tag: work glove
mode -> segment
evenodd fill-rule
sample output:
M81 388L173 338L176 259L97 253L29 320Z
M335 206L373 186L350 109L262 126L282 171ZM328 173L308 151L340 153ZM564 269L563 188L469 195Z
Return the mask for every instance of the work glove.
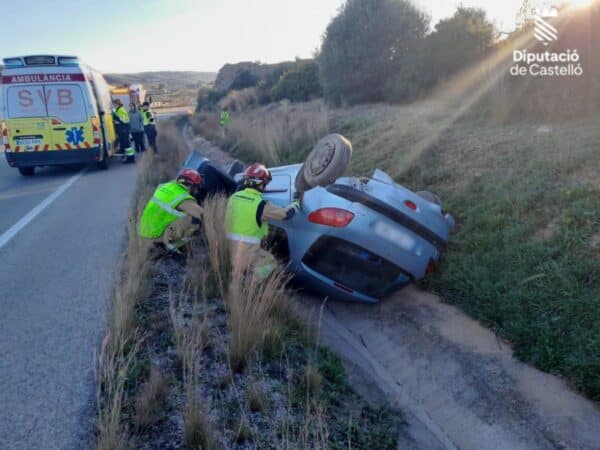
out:
M285 216L284 220L288 220L294 217L297 212L298 210L299 212L299 205L297 208L294 204L294 206L288 208L286 212L286 216Z

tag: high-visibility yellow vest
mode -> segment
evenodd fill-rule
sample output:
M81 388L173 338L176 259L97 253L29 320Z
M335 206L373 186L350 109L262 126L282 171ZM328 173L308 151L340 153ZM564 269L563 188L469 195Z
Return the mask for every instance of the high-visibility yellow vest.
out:
M115 114L117 117L122 123L127 124L130 122L128 113L123 106L116 107Z
M161 236L170 224L177 220L186 216L186 214L176 209L184 200L195 200L185 188L175 181L172 181L167 183L159 185L153 196L147 204L142 215L139 226L139 235L145 238L155 239Z
M222 111L220 118L220 125L223 126L228 125L230 122L230 116L228 111Z
M259 225L257 221L257 215L258 209L263 200L260 192L251 188L247 188L233 194L230 198L227 205L225 225L226 224L227 238L231 240L244 242L252 244L260 244L261 240L268 234L268 225L264 221Z
M146 111L142 110L143 124L145 126L149 125L154 124L154 118L151 111L149 110Z

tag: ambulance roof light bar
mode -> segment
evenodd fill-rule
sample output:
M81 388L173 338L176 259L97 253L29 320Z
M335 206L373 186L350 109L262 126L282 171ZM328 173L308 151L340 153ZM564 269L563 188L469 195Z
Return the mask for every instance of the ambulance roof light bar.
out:
M28 66L44 66L53 65L72 66L79 65L79 59L74 56L65 56L43 55L29 55L31 56L3 58L3 62L6 68L14 68Z

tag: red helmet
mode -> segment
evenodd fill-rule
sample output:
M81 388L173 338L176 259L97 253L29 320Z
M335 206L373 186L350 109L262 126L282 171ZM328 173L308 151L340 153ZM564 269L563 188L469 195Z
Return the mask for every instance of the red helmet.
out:
M245 170L243 178L246 185L253 186L265 185L269 183L272 179L271 173L266 166L260 163L254 163Z
M195 170L191 169L185 169L178 175L177 180L182 180L188 184L194 186L200 186L203 182L202 176Z

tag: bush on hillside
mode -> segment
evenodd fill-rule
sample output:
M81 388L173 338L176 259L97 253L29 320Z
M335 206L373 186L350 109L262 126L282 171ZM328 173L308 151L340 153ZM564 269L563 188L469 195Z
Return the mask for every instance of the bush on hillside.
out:
M422 60L421 77L423 88L428 88L447 80L458 72L467 68L485 55L493 46L496 33L495 27L487 18L484 10L459 6L457 10L452 17L440 21L435 27L435 31L426 38L421 55Z
M390 82L393 78L396 84L402 83L404 77L408 82L415 77L415 61L429 25L429 18L407 0L348 0L339 13L327 27L318 62L324 93L327 99L335 104L344 102L353 103L388 100L387 90Z
M273 87L271 91L271 101L279 101L285 99L295 102L307 101L322 96L322 89L319 77L318 66L315 61L298 61L296 66L282 75Z
M259 82L259 78L254 74L248 70L241 70L235 77L230 87L229 91L236 90L240 90L256 86Z

